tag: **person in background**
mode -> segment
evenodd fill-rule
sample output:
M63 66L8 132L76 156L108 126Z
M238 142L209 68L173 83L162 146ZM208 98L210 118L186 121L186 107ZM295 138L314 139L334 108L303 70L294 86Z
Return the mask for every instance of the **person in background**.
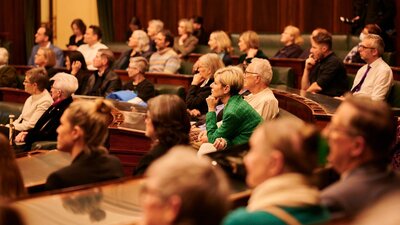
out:
M168 225L219 225L229 208L229 202L228 198L230 191L228 182L222 170L218 167L212 166L211 161L205 158L198 159L193 149L189 147L177 146L172 149L164 156L154 162L148 169L141 194L143 211L143 225L157 225L161 224Z
M313 183L313 172L318 166L318 145L320 138L318 130L313 125L306 125L301 121L290 118L269 121L264 123L255 130L250 139L250 151L244 158L244 163L247 171L246 180L247 185L253 189L246 208L239 208L229 214L224 220L223 225L265 224L323 224L330 219L328 210L320 205L320 193L317 187Z
M99 49L107 49L108 47L100 42L102 37L102 32L99 26L91 25L86 31L85 35L84 36L84 42L85 44L79 46L77 50L81 52L83 55L85 59L87 65L89 70L95 70L96 68L93 64L93 60L96 56L97 53Z
M191 21L187 19L180 19L178 25L178 35L180 36L175 37L174 41L173 48L178 54L179 58L184 58L188 56L195 48L198 43L198 39L194 36L192 35L193 29L193 25Z
M112 103L103 99L97 99L93 101L79 100L72 103L63 114L60 120L60 125L57 129L57 150L70 153L72 158L72 163L68 166L52 173L48 177L45 184L46 190L52 190L116 179L123 177L124 175L122 166L118 158L109 154L104 146L108 133L108 126L112 120L111 111L113 107Z
M286 26L282 34L281 33L281 37L280 41L284 44L284 47L277 52L273 57L274 58L297 58L302 54L303 50L300 46L303 42L303 38L301 36L300 29L294 26L290 25Z
M191 19L191 20L193 24L193 35L199 40L198 44L201 45L207 45L208 39L208 35L204 27L204 21L203 17L197 16L193 16Z
M259 37L257 33L249 30L245 32L240 35L239 40L238 47L239 45L239 50L245 53L246 54L242 54L239 58L239 64L249 64L253 58L259 58L268 59L268 58L259 47Z
M208 43L210 50L214 53L218 54L218 55L222 60L225 66L228 66L233 64L232 60L230 56L233 50L229 36L223 31L215 31L210 34L210 37Z
M49 78L53 77L57 72L57 70L58 69L54 68L56 64L56 57L53 51L49 48L48 48L43 47L39 48L36 55L35 56L35 64L37 67L44 68L46 71Z
M145 78L145 72L147 71L148 67L148 61L143 57L135 57L130 59L130 61L128 69L128 73L129 77L132 81L131 82L127 82L122 88L122 90L130 90L134 91L137 95L137 97L141 99L142 101L147 102L147 101L155 96L155 90L154 86L150 81Z
M180 60L178 55L172 48L173 43L174 39L170 31L166 30L161 30L156 36L156 42L157 52L154 52L150 58L150 65L149 72L161 72L175 74L180 67Z
M148 61L153 53L150 49L149 40L149 38L145 32L141 30L136 30L134 31L133 31L132 35L129 39L128 46L132 48L128 50L123 53L120 57L114 64L113 69L119 69L126 70L128 67L131 58L135 57L139 57L141 56L147 59Z
M151 139L151 149L140 161L133 173L133 175L142 175L153 162L155 160L166 154L170 148L176 145L188 145L189 141L190 121L185 102L177 95L160 95L153 98L148 101L148 109L145 121L146 128L145 135Z
M310 36L310 43L312 42L312 38L316 36L319 33L329 33L326 29L322 28L315 28L312 32ZM311 48L307 48L309 49L304 49L302 53L299 57L301 59L307 59L310 55L311 54L310 51Z
M53 36L53 34L52 29L46 26L43 26L38 29L36 34L35 35L35 41L36 45L33 46L30 57L28 61L28 65L35 65L35 57L40 47L46 48L50 48L54 53L56 57L56 61L55 66L58 67L63 67L64 63L64 55L62 50L55 46L51 43Z
M18 85L18 81L16 69L13 67L8 65L9 55L7 49L0 47L0 87L9 87L16 88Z
M147 33L150 39L150 50L153 52L157 51L156 44L155 40L158 33L164 29L164 23L160 20L150 20L148 23ZM173 44L172 41L171 44Z
M71 28L73 32L73 36L72 34L69 39L69 43L67 44L68 50L77 50L80 45L84 44L84 35L86 32L86 25L82 20L78 18L79 19L74 19L71 23Z
M129 29L126 33L126 39L129 39L134 31L139 30L143 29L142 28L141 22L140 19L134 16L135 17L132 17L128 25Z
M89 76L89 74L86 63L84 57L81 52L77 51L69 51L66 56L66 67L68 71L68 73L76 77L78 80L79 87L78 88L75 92L75 94L79 95L83 95L83 91L87 84Z

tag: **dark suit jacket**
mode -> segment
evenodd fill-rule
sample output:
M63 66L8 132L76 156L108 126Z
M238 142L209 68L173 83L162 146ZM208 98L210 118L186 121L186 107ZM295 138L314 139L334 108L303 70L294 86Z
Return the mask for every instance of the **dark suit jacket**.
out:
M113 71L111 69L107 69L104 73L102 77L99 77L98 72L99 71L97 71L88 78L87 84L82 94L85 95L97 96L101 96L105 97L106 96L112 92L120 90L122 86L122 82L118 75ZM94 86L95 84L97 79L102 79L102 81L99 88L95 89L94 90Z
M204 87L200 87L200 85L191 85L188 92L186 99L186 102L188 109L197 109L201 112L202 116L208 112L208 107L207 103L205 99L211 94L211 89L210 85L215 81L211 78Z
M82 152L74 159L70 165L50 174L46 182L45 186L47 190L51 190L64 188L110 180L120 178L124 176L123 169L119 159L114 156L99 151L88 155Z
M0 87L11 87L16 88L18 85L17 73L15 68L7 65L0 67Z
M37 141L53 141L57 140L57 134L56 130L60 124L60 119L65 110L73 101L72 97L69 97L56 104L51 105L44 113L37 122L34 127L30 130L25 138L26 145L25 149L30 150L33 143Z

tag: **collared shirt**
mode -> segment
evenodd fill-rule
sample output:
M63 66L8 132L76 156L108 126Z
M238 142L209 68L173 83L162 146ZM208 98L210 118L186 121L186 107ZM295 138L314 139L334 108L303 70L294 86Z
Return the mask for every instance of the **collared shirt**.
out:
M107 49L109 48L105 45L99 42L98 42L90 46L88 44L84 44L80 46L79 46L77 50L81 52L83 55L88 66L88 69L91 70L96 70L96 68L92 65L93 63L93 61L99 49Z
M244 96L244 98L260 115L264 120L270 120L276 117L276 116L279 112L278 100L275 97L271 89L267 88L265 88L265 89L256 94L250 94L246 96Z

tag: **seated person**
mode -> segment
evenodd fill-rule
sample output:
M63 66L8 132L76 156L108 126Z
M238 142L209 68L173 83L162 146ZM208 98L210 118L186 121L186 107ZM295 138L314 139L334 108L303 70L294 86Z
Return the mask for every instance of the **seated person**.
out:
M384 51L384 43L382 39L379 35L369 34L364 37L362 41L359 45L358 51L360 56L367 64L359 69L355 78L351 91L354 95L358 95L370 97L373 100L384 100L388 94L390 90L393 83L393 73L390 67L381 57Z
M141 56L149 60L151 55L154 53L150 49L149 42L149 38L146 33L142 30L136 30L132 32L132 36L129 38L128 45L131 49L130 49L123 53L120 57L114 64L113 68L115 69L119 69L126 70L128 67L130 62L129 60L134 57L139 57Z
M332 50L332 37L330 33L319 32L316 36L312 37L311 42L312 47L310 51L311 53L305 63L305 67L301 82L301 89L310 92L317 93L334 97L343 95L348 90L348 86L346 70L342 62L335 54Z
M30 57L28 61L28 65L35 65L35 57L37 53L39 48L48 48L52 50L53 51L56 58L56 62L53 66L59 67L63 67L64 63L64 55L62 50L51 43L53 36L53 34L52 29L46 26L40 26L42 27L38 28L37 32L35 35L35 41L36 45L33 46L32 49Z
M167 153L172 146L179 145L189 145L189 140L190 122L185 103L178 95L160 95L154 98L153 98L148 101L148 109L145 121L146 128L145 135L151 139L151 148L147 154L142 158L133 173L133 175L142 175L153 161Z
M193 29L193 25L191 21L187 19L180 19L178 25L178 37L175 37L174 41L173 48L178 54L179 58L184 58L188 56L195 48L198 43L198 39L194 36L192 35Z
M108 132L108 125L112 119L111 111L113 107L111 102L101 99L96 99L96 101L79 100L72 103L65 111L60 120L60 125L57 130L58 135L57 140L57 149L71 154L73 160L70 165L52 173L48 176L45 186L47 190L59 189L120 178L124 176L123 169L119 159L109 154L104 146Z
M93 61L93 66L99 70L94 72L88 79L87 85L83 91L83 95L98 96L102 96L104 97L111 93L111 92L121 90L122 82L119 76L111 69L114 61L115 60L114 55L112 51L108 49L99 49Z
M319 134L316 128L310 125L306 125L299 120L287 119L277 119L263 124L255 130L250 139L250 151L244 158L244 163L247 171L246 182L249 187L254 188L252 192L246 208L240 208L234 211L226 217L223 223L225 225L255 224L322 224L329 219L329 211L320 205L320 193L316 186L312 184L312 175L314 171L318 166L318 152ZM295 221L292 223L288 223L288 221Z
M81 52L77 51L68 51L66 55L66 67L68 71L68 73L76 77L78 81L79 86L77 90L76 89L75 94L79 95L83 95L83 91L87 84L89 76L90 75L88 70L87 67L84 57Z
M162 224L169 225L178 225L182 224L199 225L219 225L229 208L229 203L228 196L230 192L227 180L223 172L219 167L215 167L211 165L211 161L207 159L198 159L192 148L188 147L179 146L174 148L163 157L157 160L151 165L146 173L147 177L145 181L141 195L142 199L143 216L143 220L141 224L148 225ZM159 216L168 214L170 216Z
M63 73L58 73L49 81L53 81L52 87L50 92L54 102L43 114L32 129L25 131L20 132L16 137L15 140L16 143L21 143L25 142L25 150L30 150L33 143L37 141L57 141L57 135L56 130L60 124L60 119L63 113L67 107L71 104L73 100L71 95L75 92L78 87L78 83L77 79L69 74Z
M0 155L0 202L14 199L25 196L27 194L22 177L22 176L15 158L14 153L10 148L9 141L4 135L0 133L0 150L1 148Z
M100 27L93 25L86 29L86 32L84 36L84 42L85 44L80 45L77 50L81 52L83 55L89 70L96 70L96 66L94 68L93 61L96 56L99 49L107 49L108 47L100 42L102 37L102 32L100 28Z
M310 44L311 42L313 37L314 37L319 33L329 33L326 29L322 28L317 28L313 30L309 38L310 38ZM304 49L302 53L299 57L301 59L307 59L310 55L310 48L306 49Z
M84 35L86 32L86 25L82 20L78 18L79 19L74 19L71 23L71 27L73 34L74 35L71 35L69 39L69 43L67 45L68 50L72 51L73 50L77 50L79 46L84 44Z
M122 88L124 90L130 90L134 91L137 95L138 98L143 101L146 102L151 98L155 96L155 91L154 86L150 81L145 78L145 73L148 67L148 61L143 57L135 57L130 59L130 63L128 69L128 73L129 77L132 81L125 84Z
M201 45L207 45L208 39L208 34L204 27L204 18L200 16L193 16L191 19L191 20L193 24L193 35L199 40L198 44Z
M213 53L207 53L209 54L202 55L195 64L198 72L194 76L186 98L186 103L189 110L191 116L196 117L203 115L207 113L208 109L207 103L205 99L211 94L211 89L210 85L214 82L213 74L219 69L224 67L223 63L218 55Z
M391 171L388 165L392 154L392 147L396 137L396 122L391 109L388 104L382 101L374 101L368 98L348 95L338 108L333 116L329 125L325 128L324 133L328 141L329 149L328 161L331 165L341 176L340 180L323 189L321 197L323 205L327 206L335 218L344 217L351 217L355 215L365 208L370 206L380 198L385 195L393 191L399 190L400 182L400 177Z
M157 51L156 45L155 41L158 33L163 30L164 26L164 23L160 20L153 20L155 19L148 21L147 33L150 39L150 51L154 52ZM171 44L172 46L172 43Z
M270 64L268 60L264 59L254 58L250 64L247 67L244 73L244 89L250 90L250 94L243 97L260 115L264 120L270 120L274 118L278 115L279 111L278 101L275 97L271 89L268 87L272 79L272 69Z
M155 72L176 73L180 66L180 61L177 53L171 48L174 40L172 34L167 30L162 30L157 34L155 39L157 51L151 55L149 63L150 65L149 72Z
M16 88L18 85L18 81L16 69L13 67L8 65L9 54L8 53L7 49L0 47L0 87L11 87Z
M49 78L53 77L57 72L57 69L54 68L56 64L56 58L54 53L50 48L40 47L37 52L35 56L35 65L38 67L44 68L46 71Z
M213 144L216 149L219 150L229 146L247 143L253 131L262 121L262 119L258 113L239 95L239 91L243 88L244 79L242 70L238 67L228 66L229 67L218 69L214 75L214 82L211 86L212 90L211 95L206 99L208 107L208 112L206 116L207 141ZM216 106L220 100L224 105L224 110L222 124L219 128L217 124Z
M229 37L224 31L215 31L210 34L210 37L208 43L210 50L214 53L218 54L218 55L222 60L225 66L228 66L233 64L232 59L230 55L233 50L230 38Z
M274 58L297 58L302 54L303 50L300 46L303 42L299 28L295 27L296 26L288 25L290 26L286 26L282 34L281 33L281 37L280 41L284 44L284 47L277 52L273 57Z
M245 52L245 54L242 54L239 58L239 64L249 64L253 58L259 58L268 59L268 58L259 47L259 37L257 33L253 31L246 31L240 35L239 40L238 46L240 51Z
M358 50L359 46L359 45L355 46L354 46L346 56L343 62L346 63L365 63L365 61L361 58ZM376 24L366 24L359 37L360 41L363 41L364 37L369 34L374 34L379 35L381 34L381 30L379 26Z

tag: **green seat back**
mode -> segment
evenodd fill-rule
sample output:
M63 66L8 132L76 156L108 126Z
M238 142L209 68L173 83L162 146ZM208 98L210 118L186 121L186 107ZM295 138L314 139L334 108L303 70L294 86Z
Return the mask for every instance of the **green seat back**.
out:
M293 69L290 67L272 67L273 75L271 82L271 84L276 85L285 85L289 87L294 88L295 86L295 75Z
M182 74L186 74L191 75L192 73L192 71L194 63L190 62L191 61L182 60L181 63L181 65L178 71L178 73Z
M179 85L163 84L155 84L155 89L156 95L167 94L175 94L179 96L183 99L185 100L186 96L186 92L184 87Z
M396 108L400 108L400 81L394 81L394 83L391 89L387 98L387 101L391 106Z

